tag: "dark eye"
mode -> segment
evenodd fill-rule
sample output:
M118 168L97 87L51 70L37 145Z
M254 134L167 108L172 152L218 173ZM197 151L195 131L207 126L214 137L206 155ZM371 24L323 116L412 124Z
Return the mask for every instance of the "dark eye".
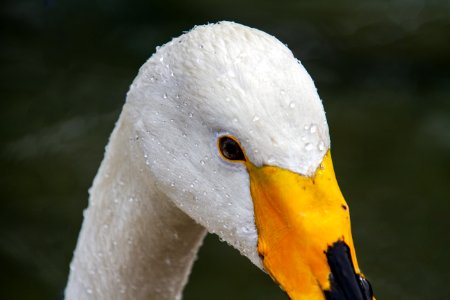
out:
M221 136L218 141L218 145L221 155L225 158L232 161L246 161L245 156L241 147L239 143L234 139L228 136Z

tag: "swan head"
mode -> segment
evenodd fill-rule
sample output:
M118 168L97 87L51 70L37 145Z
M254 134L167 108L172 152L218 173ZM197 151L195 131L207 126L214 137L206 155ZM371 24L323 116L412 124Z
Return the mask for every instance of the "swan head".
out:
M141 68L129 91L125 108L141 141L141 154L147 168L156 178L159 188L179 208L207 229L236 248L256 265L268 272L292 298L307 296L317 300L338 295L358 295L359 299L371 299L370 291L357 263L351 234L348 209L335 180L329 152L330 140L324 109L313 82L308 73L287 47L275 38L261 31L231 22L222 22L198 27L158 48L156 52Z

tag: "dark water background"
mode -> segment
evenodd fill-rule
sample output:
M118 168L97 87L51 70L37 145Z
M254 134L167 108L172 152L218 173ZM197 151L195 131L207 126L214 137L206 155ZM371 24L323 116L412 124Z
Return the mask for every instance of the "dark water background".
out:
M153 53L155 48L196 25L226 19L256 27L276 36L289 46L314 78L326 110L332 138L332 149L338 180L352 210L353 233L361 266L373 284L378 299L450 299L450 1L397 0L393 1L236 1L202 0L180 1L99 0L95 1L67 0L27 1L7 0L0 3L0 125L0 299L55 299L61 296L67 277L68 267L87 202L87 192L102 157L105 145L123 104L127 90L139 67ZM275 284L246 259L212 235L207 237L185 293L185 299L287 299Z

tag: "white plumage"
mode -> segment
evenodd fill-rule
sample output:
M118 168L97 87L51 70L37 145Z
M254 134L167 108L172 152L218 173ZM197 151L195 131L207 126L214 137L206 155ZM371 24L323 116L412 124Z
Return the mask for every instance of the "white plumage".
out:
M141 68L128 93L126 103L110 139L105 156L90 193L90 200L74 257L66 293L66 299L172 299L179 298L191 268L192 263L206 230L217 234L251 260L258 267L263 268L256 250L257 237L247 171L244 166L228 163L220 158L217 147L217 137L224 133L233 135L240 141L249 159L257 165L274 165L305 175L312 175L319 165L330 144L328 128L323 107L310 76L288 48L275 38L261 31L230 22L221 22L216 24L200 26L162 46Z

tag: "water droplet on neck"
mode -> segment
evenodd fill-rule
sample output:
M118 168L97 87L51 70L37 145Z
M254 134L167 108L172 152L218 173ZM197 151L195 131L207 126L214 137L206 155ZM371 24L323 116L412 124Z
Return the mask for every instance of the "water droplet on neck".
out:
M252 120L253 122L257 122L260 118L259 117L255 115Z
M312 144L310 143L306 143L305 145L305 149L306 151L310 151L314 148Z
M296 104L293 102L292 101L289 105L290 108L295 108Z
M317 129L317 125L313 125L315 124L311 125L310 129L310 133L312 134L316 133Z
M281 95L284 95L285 94L285 90L283 89L281 89L280 92Z

